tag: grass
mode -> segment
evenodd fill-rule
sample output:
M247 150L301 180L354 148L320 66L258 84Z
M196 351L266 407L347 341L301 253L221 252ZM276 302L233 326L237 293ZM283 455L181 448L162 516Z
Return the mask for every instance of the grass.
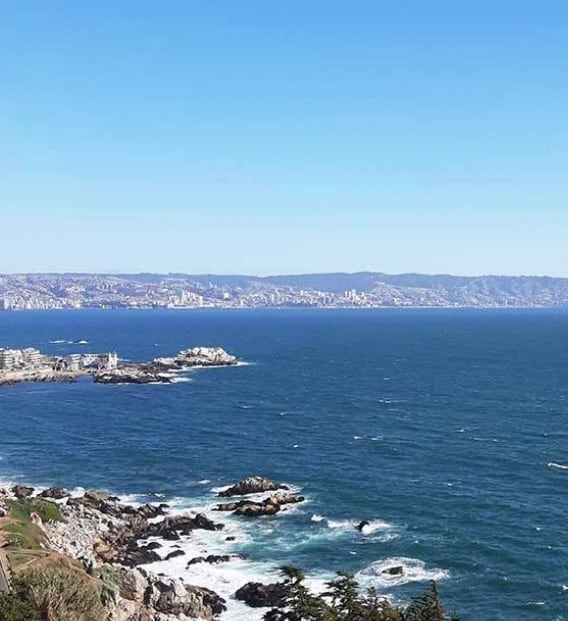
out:
M1 527L3 538L6 542L6 550L8 559L13 570L43 557L47 554L44 549L45 534L41 528L32 522L31 514L35 513L40 516L43 522L63 521L59 506L54 503L39 499L20 499L8 501L10 512L9 517L4 520Z

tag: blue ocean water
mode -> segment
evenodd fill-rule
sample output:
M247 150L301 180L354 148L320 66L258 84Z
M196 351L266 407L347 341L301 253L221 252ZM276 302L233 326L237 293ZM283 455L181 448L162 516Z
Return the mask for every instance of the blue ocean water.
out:
M212 487L225 485L247 475L262 474L301 487L309 502L273 519L242 523L249 535L240 545L261 568L294 562L322 580L340 567L355 572L367 584L375 584L399 600L420 592L426 578L436 577L446 604L460 612L463 620L568 620L568 468L568 381L568 312L556 310L352 310L157 311L73 311L0 313L0 346L35 346L49 353L117 350L122 358L148 359L199 344L222 346L250 364L234 368L193 370L187 382L164 386L104 386L86 380L71 384L23 384L0 389L0 479L99 488L122 494L162 494L182 507L206 502ZM408 568L405 579L388 582L380 569L400 562ZM364 537L353 526L361 519L372 520L374 531ZM85 347L50 341L90 340Z

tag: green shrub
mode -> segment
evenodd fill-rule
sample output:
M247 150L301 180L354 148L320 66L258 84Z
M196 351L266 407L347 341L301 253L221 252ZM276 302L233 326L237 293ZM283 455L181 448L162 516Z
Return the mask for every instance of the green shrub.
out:
M78 569L59 564L31 569L24 573L19 580L29 594L31 600L40 611L42 618L52 621L102 621L108 617L108 613L105 609L101 601L98 581Z

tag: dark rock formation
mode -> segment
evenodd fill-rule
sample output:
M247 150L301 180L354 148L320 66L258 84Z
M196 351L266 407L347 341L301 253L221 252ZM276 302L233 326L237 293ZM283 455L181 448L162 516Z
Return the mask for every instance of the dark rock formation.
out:
M22 485L16 485L11 488L12 493L19 499L30 497L35 491L33 487Z
M267 515L273 515L280 512L282 505L299 503L305 501L304 497L291 494L287 492L280 491L260 502L256 502L248 500L242 500L219 504L214 510L221 511L233 511L235 515L242 515L248 517L257 517Z
M387 568L382 571L383 574L394 576L399 576L404 574L404 567L401 565L397 565L399 566L395 566Z
M288 595L288 587L282 583L277 583L265 585L261 583L253 582L249 582L239 589L235 594L235 598L246 603L249 607L281 607L286 605L286 599Z
M204 563L215 564L223 562L228 562L233 559L245 559L249 557L245 554L238 554L234 555L209 555L206 557L198 557L192 558L187 564L187 568L195 564Z
M51 487L38 494L42 498L46 498L50 499L59 500L70 496L69 492L62 488L56 487Z
M263 492L280 490L278 489L288 490L287 486L274 482L266 478L258 476L250 477L240 481L226 490L219 492L218 496L223 497L239 496Z
M168 560L181 556L185 555L185 551L179 549L171 552L167 554L164 560Z
M362 520L356 527L356 529L362 532L364 528L370 525L370 522L366 520Z

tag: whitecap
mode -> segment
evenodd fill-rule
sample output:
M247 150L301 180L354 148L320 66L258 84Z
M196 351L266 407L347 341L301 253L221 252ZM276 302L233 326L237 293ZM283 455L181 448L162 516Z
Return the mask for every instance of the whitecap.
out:
M363 586L391 587L414 582L439 581L450 577L450 573L446 570L438 568L428 568L423 560L403 557L392 557L373 562L371 565L357 573L356 577ZM402 575L392 575L384 572L393 567L402 567Z
M564 470L568 470L568 465L552 462L551 462L547 464L547 467L552 468Z

